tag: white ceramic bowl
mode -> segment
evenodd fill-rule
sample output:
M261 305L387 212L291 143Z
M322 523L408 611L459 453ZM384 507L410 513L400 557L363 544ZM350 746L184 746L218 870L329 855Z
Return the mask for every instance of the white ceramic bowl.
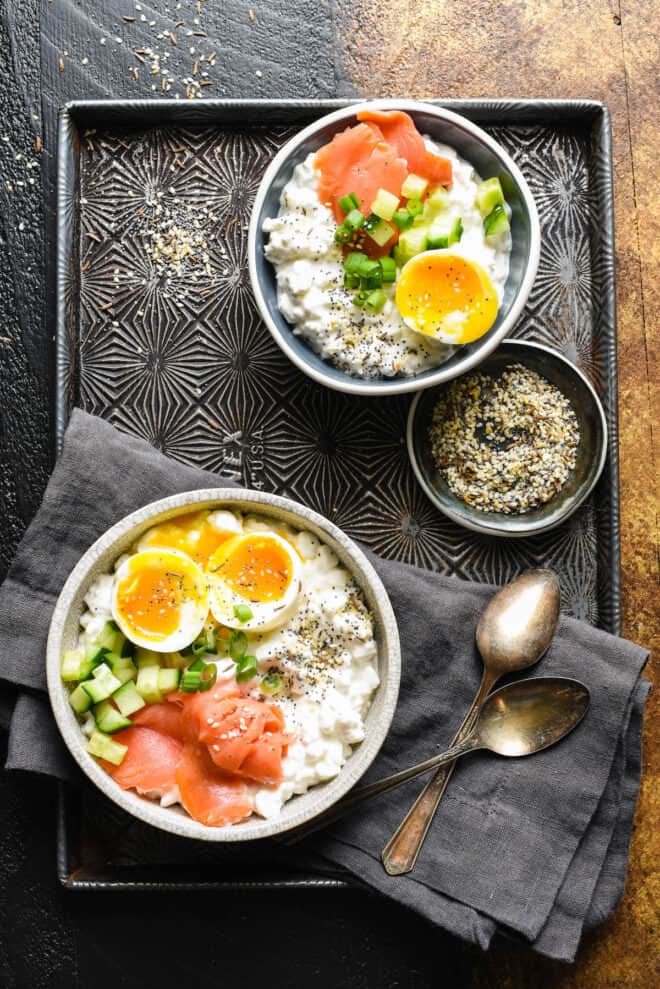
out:
M487 357L512 330L521 314L535 279L540 254L540 230L537 210L526 180L507 152L479 127L466 118L428 102L412 100L379 99L350 105L323 116L299 132L281 148L265 172L254 202L248 239L248 262L252 288L263 320L282 351L308 376L327 387L352 394L378 396L406 393L440 384L465 372ZM290 179L296 165L331 139L338 132L355 123L357 111L367 109L400 109L410 114L421 133L454 147L462 157L474 166L483 179L498 175L503 180L507 201L511 207L512 248L509 273L497 319L489 332L472 344L462 346L443 364L414 376L397 378L363 379L341 371L315 353L305 340L295 334L278 309L275 270L265 256L266 235L263 230L264 221L278 214L282 190Z
M104 794L127 812L151 825L184 837L218 842L241 841L271 837L308 822L335 802L359 780L376 756L389 729L397 701L400 678L400 649L396 620L386 591L368 559L341 530L313 511L288 499L262 492L219 488L178 494L147 505L124 518L97 540L83 556L64 585L52 617L47 646L47 678L49 695L55 718L66 745L83 771ZM179 807L163 808L157 803L120 788L86 751L86 738L68 700L67 690L60 677L61 653L75 646L86 592L98 575L112 571L115 562L150 526L187 511L219 506L262 515L286 522L296 529L310 531L331 548L360 585L374 619L380 681L366 718L366 738L354 750L337 777L288 800L278 817L267 820L254 817L238 825L215 828L204 825L192 819Z

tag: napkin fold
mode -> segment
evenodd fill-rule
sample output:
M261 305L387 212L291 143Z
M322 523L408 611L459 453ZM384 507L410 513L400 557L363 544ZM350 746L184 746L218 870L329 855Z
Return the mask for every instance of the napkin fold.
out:
M624 889L630 835L640 776L642 711L649 687L640 675L647 657L646 650L575 620L562 617L554 643L538 668L525 675L570 675L587 684L592 705L584 721L561 743L528 759L504 759L480 752L459 761L413 874L396 878L385 875L379 854L425 782L416 780L355 810L350 817L305 840L304 855L324 868L341 866L357 878L460 937L487 949L496 934L522 941L547 956L572 961L584 928L602 922L616 906ZM211 473L171 461L141 439L122 434L103 421L75 409L65 436L64 446L35 519L27 531L0 594L0 723L9 729L7 768L39 772L86 785L60 739L46 699L44 655L50 616L64 581L84 551L110 526L141 505L171 494L203 487L234 486ZM448 747L476 691L482 671L474 640L478 617L495 589L369 555L390 596L399 626L404 661L400 700L387 741L363 782L392 773ZM304 852L290 848L292 859Z

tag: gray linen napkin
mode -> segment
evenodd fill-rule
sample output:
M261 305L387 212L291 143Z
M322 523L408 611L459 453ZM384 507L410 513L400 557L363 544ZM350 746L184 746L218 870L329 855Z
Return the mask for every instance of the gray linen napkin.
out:
M642 712L648 686L639 676L648 655L643 649L571 619L562 619L557 636L538 673L576 676L588 685L593 701L587 718L564 743L528 759L506 760L479 753L460 761L413 875L388 878L378 854L423 784L415 781L370 804L305 842L304 854L346 868L359 879L461 937L487 948L496 932L524 941L551 957L572 961L584 926L599 922L613 910L624 888L628 845L639 780ZM64 580L83 552L108 527L139 506L175 492L228 484L209 473L170 461L144 441L121 434L105 422L76 410L39 512L27 532L0 593L0 678L21 690L10 717L7 767L81 780L60 740L45 699L44 654L49 618ZM446 747L474 695L481 671L473 638L478 617L494 589L370 556L392 600L402 640L403 670L400 701L388 739L364 781L390 773ZM7 692L0 705L7 721Z

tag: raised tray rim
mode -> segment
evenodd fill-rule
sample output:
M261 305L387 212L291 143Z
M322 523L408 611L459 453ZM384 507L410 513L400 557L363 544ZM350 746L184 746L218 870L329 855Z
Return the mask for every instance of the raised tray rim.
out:
M257 114L259 124L265 112L294 119L305 114L320 114L361 102L364 98L298 99L210 99L194 103L169 99L112 99L67 101L58 113L56 257L56 340L55 444L59 455L68 418L69 375L66 324L67 265L73 239L76 162L76 136L80 125L96 123L94 118L107 112L124 117L124 125L147 126L152 115L170 123L184 120L191 125L238 122L240 114ZM590 125L591 138L599 153L595 157L594 174L599 187L602 297L600 320L606 327L603 367L609 440L609 457L600 483L611 488L610 536L607 547L599 547L600 556L607 562L612 582L612 609L607 631L621 634L621 608L616 317L611 113L605 103L589 99L467 99L431 99L426 101L480 120L514 125L524 123L583 120ZM157 882L109 875L92 876L72 867L70 836L75 799L66 783L59 783L57 821L57 878L67 890L142 891L191 891L221 889L234 891L297 888L363 888L355 881L318 876L205 882L189 880Z

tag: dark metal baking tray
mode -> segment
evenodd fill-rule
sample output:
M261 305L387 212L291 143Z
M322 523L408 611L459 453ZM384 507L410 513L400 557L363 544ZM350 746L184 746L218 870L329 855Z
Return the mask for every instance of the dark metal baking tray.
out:
M289 364L261 323L251 297L246 262L246 230L252 198L268 161L285 140L304 124L349 101L150 101L80 101L64 107L59 119L57 267L57 437L60 444L71 408L77 405L147 439L172 457L307 503L377 552L465 579L504 583L525 566L550 565L561 575L563 611L617 634L620 628L616 359L611 134L607 107L590 101L434 101L476 121L504 145L526 175L539 209L542 232L541 260L536 282L514 335L553 345L581 367L602 397L609 426L609 455L605 471L592 497L571 520L551 533L519 541L493 540L458 528L430 505L418 486L407 459L404 437L409 398L362 399L322 389ZM77 790L61 787L58 835L58 875L69 889L190 889L344 885L344 879L297 859L295 869L272 842L225 848L185 841L154 830L119 811L89 785ZM156 189L179 201L182 209L209 209L204 228L213 270L198 294L166 298L150 260L139 210Z

